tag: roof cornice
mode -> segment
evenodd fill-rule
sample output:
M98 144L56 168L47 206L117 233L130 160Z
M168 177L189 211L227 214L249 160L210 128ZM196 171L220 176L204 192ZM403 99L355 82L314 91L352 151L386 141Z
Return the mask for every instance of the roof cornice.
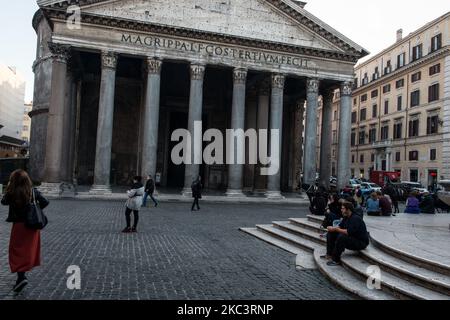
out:
M345 52L342 56L351 56L355 57L351 61L355 62L361 58L369 54L369 52L341 34L308 12L300 5L295 3L291 0L263 0L265 1L274 7L298 22L305 28L318 35L327 41L333 44ZM103 2L112 1L110 0L64 0L60 1L50 0L38 0L37 2L40 7L49 10L63 10L73 4L83 7ZM139 24L144 24L144 22L135 22ZM233 36L222 35L232 38ZM119 19L109 18L112 20L117 20ZM207 33L202 31L197 31L201 33ZM347 58L345 61L349 61Z

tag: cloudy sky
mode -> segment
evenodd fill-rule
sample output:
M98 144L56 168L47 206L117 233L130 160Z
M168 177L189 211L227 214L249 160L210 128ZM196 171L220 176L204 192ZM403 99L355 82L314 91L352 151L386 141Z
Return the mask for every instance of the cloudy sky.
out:
M426 24L450 11L450 1L446 0L374 0L370 1L364 0L304 0L309 3L304 7L313 14L334 28L374 54L395 43L396 31L402 27L405 36ZM31 24L32 16L37 9L36 0L16 0L14 1L2 1L2 7L0 11L0 63L17 67L18 71L23 74L27 82L26 101L32 100L33 76L31 69L35 56L36 36Z

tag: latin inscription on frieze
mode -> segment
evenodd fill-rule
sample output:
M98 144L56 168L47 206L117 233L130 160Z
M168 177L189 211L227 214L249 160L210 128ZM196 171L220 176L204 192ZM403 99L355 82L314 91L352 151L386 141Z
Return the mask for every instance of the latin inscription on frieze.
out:
M210 56L220 58L229 58L235 60L251 63L261 63L269 65L290 66L300 68L314 68L314 63L306 59L294 56L279 54L268 52L258 51L250 49L242 49L235 47L231 47L215 44L210 44L185 40L178 40L156 36L141 35L125 34L121 34L121 42L134 45L143 46L155 49L165 49L178 51L188 53L193 53L205 56Z

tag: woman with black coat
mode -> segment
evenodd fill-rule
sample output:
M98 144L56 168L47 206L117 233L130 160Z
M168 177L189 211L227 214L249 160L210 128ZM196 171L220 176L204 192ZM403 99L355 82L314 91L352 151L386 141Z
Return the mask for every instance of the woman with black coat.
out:
M17 170L12 173L4 196L1 201L1 205L9 206L9 211L7 221L13 224L11 234L9 248L9 262L12 273L17 273L17 280L13 290L17 293L23 290L28 283L26 273L39 266L41 261L41 244L40 231L27 228L25 224L27 214L31 209L31 204L34 198L36 202L42 209L46 208L49 204L48 200L44 198L38 190L32 187L32 182L27 173L22 170Z

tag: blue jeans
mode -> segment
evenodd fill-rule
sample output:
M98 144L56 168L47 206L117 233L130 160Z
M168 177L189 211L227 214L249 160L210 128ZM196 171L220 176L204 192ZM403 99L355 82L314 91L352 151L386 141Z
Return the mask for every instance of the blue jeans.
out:
M146 192L144 195L143 199L143 203L142 206L145 207L146 207L147 201L147 199L150 195L150 197L156 207L158 204L158 203L154 197L153 194L150 194Z

